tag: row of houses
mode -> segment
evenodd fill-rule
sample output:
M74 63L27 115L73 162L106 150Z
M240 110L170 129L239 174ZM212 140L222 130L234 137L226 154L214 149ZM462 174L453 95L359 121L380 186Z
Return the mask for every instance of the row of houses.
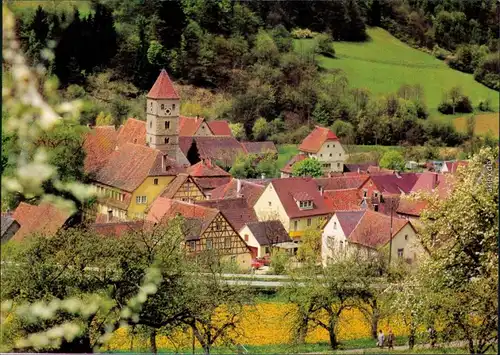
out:
M418 191L437 192L445 199L453 183L449 176L432 172L420 173L402 173L381 169L375 163L351 165L345 164L346 154L337 136L327 128L317 127L305 138L299 148L300 152L287 163L280 179L235 179L217 164L231 165L239 154L261 154L277 151L272 142L239 142L233 137L226 121L207 121L199 117L184 117L179 114L180 98L166 72L163 70L147 96L146 121L130 118L120 127L104 126L92 128L84 142L86 157L84 167L98 196L96 207L86 213L96 233L118 237L127 231L148 228L152 225L161 226L180 214L185 222L184 244L188 252L193 253L214 250L245 268L250 267L252 257L264 257L274 247L293 252L300 246L301 239L308 230L322 230L322 258L325 263L336 254L353 248L376 252L393 243L394 259L401 258L411 263L416 261L419 250L416 241L415 223L426 204L407 200L402 197ZM75 223L75 218L45 202L35 207L22 202L13 214L2 214L2 242L9 240L21 241L28 235L38 233L50 235ZM307 157L321 160L325 175L322 179L289 177L294 164Z

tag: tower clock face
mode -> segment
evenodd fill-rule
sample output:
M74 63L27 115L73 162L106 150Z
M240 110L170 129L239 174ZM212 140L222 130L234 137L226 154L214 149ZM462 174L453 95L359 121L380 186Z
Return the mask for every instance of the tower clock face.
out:
M166 109L166 111L165 111L167 115L170 115L171 114L171 110L170 109Z

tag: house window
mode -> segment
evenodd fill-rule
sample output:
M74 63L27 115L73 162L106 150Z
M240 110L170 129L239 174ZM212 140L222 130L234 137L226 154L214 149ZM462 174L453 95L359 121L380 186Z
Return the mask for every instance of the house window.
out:
M176 111L175 110L176 105L174 103L172 106L172 111Z
M405 235L405 239L407 242L408 238L408 235Z
M298 223L297 221L294 221L294 231L297 231Z
M206 243L206 249L212 249L212 240L207 240Z
M141 204L141 196L136 196L136 204Z
M310 227L311 225L311 218L308 218L307 221L307 226Z
M330 153L329 156L332 157L332 153Z
M169 129L170 127L170 121L165 121L164 124L165 129Z
M161 104L161 110L164 110L164 104Z
M158 185L158 178L155 178L154 181L154 185Z
M142 204L146 204L147 202L147 196L141 196L141 202Z
M169 143L169 138L164 138L164 143L167 144Z
M339 153L339 157L341 157L341 153Z
M245 242L248 242L249 238L248 234L245 234L244 237Z
M337 229L337 222L334 222L334 227L332 228Z
M221 225L220 222L216 222L216 230L220 230L221 229Z
M189 244L190 248L194 250L196 249L196 242L194 241L190 241Z
M269 247L265 247L265 254L270 254L270 248Z
M231 244L230 242L230 238L228 237L227 236L224 240L224 246L225 248L229 248Z
M150 121L149 124L150 128L152 128L152 121Z
M377 212L378 212L378 206L379 205L375 204L372 206L374 207L374 211Z
M340 167L340 163L337 163L337 167Z
M333 144L333 148L335 148L335 144Z
M268 203L269 208L270 207L271 207L272 204L270 200Z
M322 155L324 154L320 154L320 157L324 156Z
M363 197L367 197L367 190L364 189L363 192Z
M327 148L329 148L329 145L327 145Z
M401 248L397 250L397 252L398 258L402 258L403 257L404 249L405 248Z

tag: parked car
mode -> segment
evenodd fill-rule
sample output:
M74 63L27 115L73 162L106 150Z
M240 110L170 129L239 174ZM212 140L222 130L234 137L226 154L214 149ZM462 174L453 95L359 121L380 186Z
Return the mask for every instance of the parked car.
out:
M264 266L269 266L271 262L270 256L268 255L265 256L261 258L256 258L252 259L251 267L254 269L259 269Z

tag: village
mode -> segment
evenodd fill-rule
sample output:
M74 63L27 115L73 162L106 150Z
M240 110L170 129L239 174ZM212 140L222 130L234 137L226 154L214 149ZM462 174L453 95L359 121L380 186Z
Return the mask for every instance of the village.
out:
M168 221L180 215L187 227L184 244L187 253L196 254L211 250L224 259L236 263L242 272L261 269L272 273L271 251L280 250L293 258L301 246L301 238L311 230L321 234L321 251L317 258L324 266L335 257L361 251L368 256L384 253L389 255L390 260L416 265L423 250L416 237L421 212L426 208L427 202L409 198L417 193L434 194L445 200L451 189L454 173L468 161L427 162L425 172L402 172L380 168L377 163L346 164L347 155L340 140L330 129L318 126L299 144L300 153L292 158L281 171L281 178L238 179L216 164L221 162L230 166L239 155L277 153L273 142L241 142L233 137L227 121L208 121L201 117L186 117L179 114L181 101L166 71L162 70L147 96L146 121L130 118L121 126L95 126L85 138L85 170L92 178L92 185L97 197L94 207L86 211L84 219L96 233L115 237L162 223L167 227ZM38 206L22 203L11 213L2 213L2 243L12 240L20 241L33 234L52 234L76 222L70 214L45 201ZM324 177L292 177L293 165L308 158L316 159L321 163Z

